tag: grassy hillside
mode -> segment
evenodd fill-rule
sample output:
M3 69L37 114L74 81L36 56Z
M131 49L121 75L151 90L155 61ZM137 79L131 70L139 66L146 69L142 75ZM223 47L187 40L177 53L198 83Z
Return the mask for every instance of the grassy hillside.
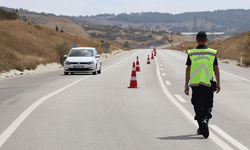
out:
M217 56L220 58L226 59L230 59L240 61L240 56L242 52L243 54L243 64L246 66L250 66L250 31L249 31L247 32L246 32L236 36L234 36L223 41L215 41L208 44L206 45L209 47L218 50L218 52ZM171 49L179 50L184 51L195 48L198 45L196 44L198 43L189 41L190 42L185 42L186 46L187 47L183 48L179 45L172 47Z
M102 47L101 39L84 38L79 36L66 33L57 32L53 29L46 28L39 25L33 24L29 22L25 22L20 20L14 20L12 21L0 21L0 71L12 69L22 70L27 69L34 69L37 65L42 64L53 62L59 62L60 60L58 48L63 47L67 50L60 54L62 55L68 53L70 47L75 40L79 47L80 46L84 46L93 47L97 48L98 52L101 53L105 50ZM118 44L110 42L110 50L116 50L120 48Z
M88 37L88 33L81 28L81 26L71 21L69 18L65 17L49 16L45 16L34 14L22 14L19 16L27 17L27 20L36 24L38 24L44 27L50 28L54 30L57 25L60 31L62 28L64 32L67 32L76 35L84 37Z
M120 45L124 45L126 41L127 42L129 43L130 47L137 48L147 48L150 46L159 46L169 44L168 39L173 39L174 43L178 43L186 41L185 37L183 36L177 35L173 35L164 31L154 30L156 31L147 30L136 28L122 28L118 26L114 25L89 25L87 26L83 26L84 30L88 32L90 36L90 37L97 38L101 38L114 41L120 44Z
M212 42L209 44L207 45L211 48L219 50L218 51L218 57L223 58L231 59L235 60L240 61L240 56L242 52L243 54L243 64L250 66L250 31L249 31L247 32L246 32L236 36L234 36L223 41L218 41Z
M199 31L203 30L206 31L211 31L212 23L214 23L213 27L215 31L221 32L225 32L230 35L234 35L234 33L241 33L250 30L249 24L250 20L249 13L250 15L250 10L240 9L230 9L226 10L218 10L211 12L210 11L196 12L196 17L197 25L196 29L193 29L194 12L189 12L178 14L162 13L156 12L152 12L130 13L131 14L122 13L117 15L111 14L101 14L94 16L77 17L85 19L89 21L93 21L101 23L105 20L111 23L120 23L124 26L124 23L132 23L132 25L140 25L140 28L150 29L148 28L155 29L153 28L164 30L168 30L178 32L185 32L194 30ZM159 23L158 25L154 23Z

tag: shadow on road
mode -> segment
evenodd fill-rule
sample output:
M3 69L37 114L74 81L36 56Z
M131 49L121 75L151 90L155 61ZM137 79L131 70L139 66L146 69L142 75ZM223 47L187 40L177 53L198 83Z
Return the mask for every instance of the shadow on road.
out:
M75 73L73 74L69 74L67 75L61 74L58 76L73 76L86 75L94 75L91 73Z
M190 134L189 135L185 135L171 136L163 137L159 137L156 139L165 140L185 140L200 139L205 139L201 136L203 135Z

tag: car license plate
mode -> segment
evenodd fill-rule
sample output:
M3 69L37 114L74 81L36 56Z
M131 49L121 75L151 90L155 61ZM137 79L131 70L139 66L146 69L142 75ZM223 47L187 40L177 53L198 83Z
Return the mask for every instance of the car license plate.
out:
M73 68L84 68L84 66L82 65L80 66L73 66Z

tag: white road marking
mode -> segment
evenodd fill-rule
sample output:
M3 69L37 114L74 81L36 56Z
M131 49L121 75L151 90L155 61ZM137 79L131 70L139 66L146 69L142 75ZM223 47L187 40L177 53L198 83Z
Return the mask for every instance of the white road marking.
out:
M164 73L162 73L162 76L166 76L166 74Z
M243 150L249 150L249 149L237 141L222 130L218 127L215 125L209 125L209 126L223 137L228 141L238 148L238 149Z
M250 80L240 77L230 73L220 70L222 72L229 75L233 76L242 80L250 82Z
M159 65L162 66L162 64Z
M15 120L0 136L0 149L2 146L12 134L31 113L41 104L48 99L53 96L59 93L72 86L81 81L90 77L92 76L87 76L74 82L47 95L38 100L31 105ZM103 72L108 70L131 58L131 57L135 57L134 56L138 51L129 57L120 62L115 65L112 66L104 70L103 71Z
M72 83L60 89L45 96L38 100L26 109L12 124L0 135L0 148L11 135L19 126L32 112L33 111L42 103L51 97L61 92L66 89L83 80L90 77L91 76L87 76Z
M103 69L103 72L108 70L120 64L128 59L129 59L135 55L138 51L138 49L136 53L135 53L129 57L118 63L117 64L105 69L104 71Z
M184 103L186 103L186 99L185 101L181 96L176 94L175 97L180 101Z
M192 114L183 107L170 93L164 84L162 77L160 75L159 67L157 63L156 64L156 70L158 78L158 79L163 90L165 94L176 107L179 108L182 113L197 127L199 126L197 124L196 121L194 121ZM210 131L210 135L209 139L213 140L215 143L223 149L228 150L233 150L233 149L219 138L211 132Z
M165 81L165 82L169 87L171 85L170 81Z
M163 68L160 68L160 70L163 70Z

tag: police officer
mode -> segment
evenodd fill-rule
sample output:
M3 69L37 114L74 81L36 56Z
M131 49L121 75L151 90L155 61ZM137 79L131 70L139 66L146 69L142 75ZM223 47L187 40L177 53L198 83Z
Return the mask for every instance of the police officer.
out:
M200 135L202 134L205 139L209 136L208 122L210 118L213 118L211 113L213 105L213 95L214 91L212 87L213 73L214 72L217 83L216 86L216 93L219 93L220 89L220 76L218 64L217 57L216 58L217 51L209 48L205 45L208 40L206 33L203 31L201 31L197 34L196 39L198 46L194 49L187 51L188 55L186 65L187 65L186 69L185 84L185 89L184 91L186 95L189 95L189 85L192 90L192 96L191 101L194 107L195 115L195 120L197 120L199 127L196 133Z

